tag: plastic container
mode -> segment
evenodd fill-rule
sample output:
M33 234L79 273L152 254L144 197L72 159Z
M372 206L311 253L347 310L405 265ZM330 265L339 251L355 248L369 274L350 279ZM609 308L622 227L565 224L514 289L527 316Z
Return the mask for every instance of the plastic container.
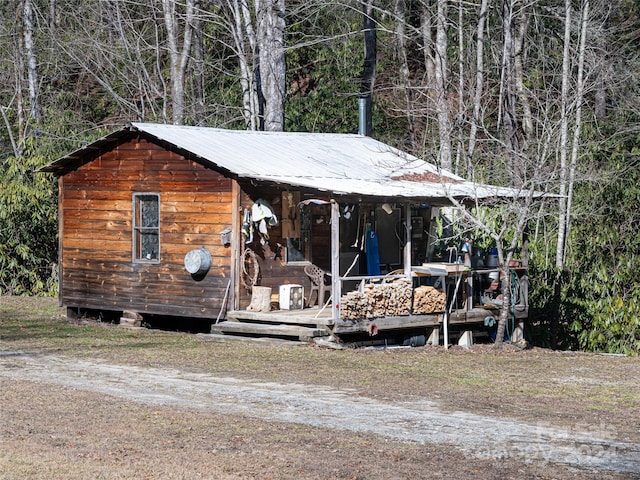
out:
M487 254L487 259L486 266L490 268L497 267L498 263L498 253L497 248L490 248L488 256Z

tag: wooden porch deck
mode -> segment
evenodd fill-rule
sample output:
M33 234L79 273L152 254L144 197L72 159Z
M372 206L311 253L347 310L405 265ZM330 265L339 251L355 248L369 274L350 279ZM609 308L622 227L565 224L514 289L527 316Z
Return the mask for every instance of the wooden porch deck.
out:
M352 321L340 321L335 324L333 330L335 334L350 334L369 333L373 325L378 332L395 330L429 328L439 326L443 318L444 314L434 314L432 315L415 315L386 317L382 317L371 319L363 319Z
M311 341L319 337L361 334L370 334L373 328L377 332L425 329L425 333L435 327L442 327L444 313L373 318L375 319L343 320L333 321L329 307L322 310L316 306L299 310L274 310L267 312L258 312L243 310L234 310L227 312L226 320L211 326L211 333L219 334L295 338L301 341ZM482 324L487 317L494 317L496 321L499 311L495 309L475 308L468 310L455 310L448 317L448 325ZM527 316L522 314L516 316Z

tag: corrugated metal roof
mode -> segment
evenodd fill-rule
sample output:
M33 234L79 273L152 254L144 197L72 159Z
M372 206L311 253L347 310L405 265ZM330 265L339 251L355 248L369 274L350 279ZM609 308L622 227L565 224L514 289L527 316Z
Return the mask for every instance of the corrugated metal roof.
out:
M213 128L141 123L132 123L128 128L114 133L41 169L60 174L71 164L82 161L83 155L104 150L127 134L137 131L197 156L203 164L230 172L239 177L268 181L338 194L380 197L423 199L433 202L438 198L442 204L450 196L460 199L481 199L522 196L522 191L468 182L453 173L440 171L433 165L372 138L359 135L288 132L264 132L229 130Z
M435 167L372 138L358 135L290 132L265 132L230 130L202 127L195 127L155 124L133 123L132 127L182 148L243 177L259 178L265 176L327 178L382 180L397 175L423 172L427 170L436 173Z

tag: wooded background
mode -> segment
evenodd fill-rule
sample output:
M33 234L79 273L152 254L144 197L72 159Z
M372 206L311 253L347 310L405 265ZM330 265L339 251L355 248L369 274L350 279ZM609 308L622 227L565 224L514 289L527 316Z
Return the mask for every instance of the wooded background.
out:
M640 353L640 242L638 232L640 221L640 2L632 0L294 0L4 0L0 5L0 294L56 293L56 180L33 170L131 121L141 121L249 129L355 133L358 129L358 98L365 98L372 110L372 136L474 180L561 194L559 201L505 205L493 213L478 209L459 221L458 233L472 236L479 246L497 242L506 257L517 251L520 233L528 230L531 241L532 342L546 346L632 353Z

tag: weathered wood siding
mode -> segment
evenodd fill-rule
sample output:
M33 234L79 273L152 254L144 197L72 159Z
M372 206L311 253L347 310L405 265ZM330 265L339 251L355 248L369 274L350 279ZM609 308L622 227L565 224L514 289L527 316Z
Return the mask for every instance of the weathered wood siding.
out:
M230 249L221 244L220 231L232 225L231 179L145 140L132 140L61 177L60 183L61 286L61 301L65 306L115 310L130 310L154 314L216 318L220 310L230 274ZM158 264L133 262L132 253L133 193L158 193L160 197L160 260ZM205 246L212 256L212 267L204 279L196 280L184 269L184 257L187 251Z

